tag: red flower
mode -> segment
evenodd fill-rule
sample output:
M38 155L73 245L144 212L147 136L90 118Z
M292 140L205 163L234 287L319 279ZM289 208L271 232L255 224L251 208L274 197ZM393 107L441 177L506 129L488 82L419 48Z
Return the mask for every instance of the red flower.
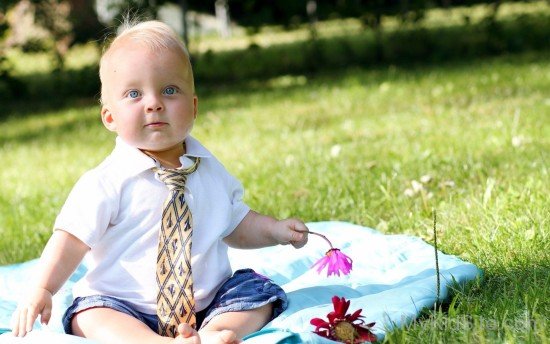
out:
M325 256L318 260L311 268L318 266L317 271L319 274L323 270L325 266L328 266L327 271L327 276L330 276L334 274L340 276L340 271L345 275L349 274L352 268L352 259L346 255L336 248L332 248L326 252Z
M318 318L311 319L310 324L316 327L314 333L326 338L348 344L356 344L376 341L376 336L370 331L375 323L364 324L363 316L361 314L362 309L357 310L352 314L346 314L351 302L345 299L334 296L332 300L334 307L334 311L327 314L328 322L322 319Z

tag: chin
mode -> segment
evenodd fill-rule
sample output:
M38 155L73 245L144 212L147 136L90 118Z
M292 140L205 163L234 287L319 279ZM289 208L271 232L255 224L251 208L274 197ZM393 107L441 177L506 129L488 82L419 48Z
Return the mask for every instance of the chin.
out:
M153 152L161 152L170 150L175 148L181 145L183 145L183 140L182 142L174 143L158 144L140 145L139 148L141 150Z

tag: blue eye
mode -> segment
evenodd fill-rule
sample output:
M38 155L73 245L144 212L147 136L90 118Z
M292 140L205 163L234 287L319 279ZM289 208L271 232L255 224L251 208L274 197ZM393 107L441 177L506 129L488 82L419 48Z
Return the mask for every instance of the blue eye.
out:
M165 88L165 89L163 93L166 95L173 95L177 93L177 91L175 87L171 87L172 86Z
M133 90L128 93L128 97L133 98L137 98L139 96L139 92L135 90Z

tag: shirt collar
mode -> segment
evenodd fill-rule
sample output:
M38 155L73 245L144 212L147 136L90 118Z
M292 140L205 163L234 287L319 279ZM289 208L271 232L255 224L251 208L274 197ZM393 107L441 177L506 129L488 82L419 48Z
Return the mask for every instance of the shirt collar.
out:
M212 155L199 141L194 138L190 136L188 136L185 141L186 147L186 152L185 156L193 157L208 158L212 157Z
M145 154L137 148L128 144L121 138L117 136L115 147L110 157L112 161L118 165L118 170L128 176L128 177L136 175L146 170L148 170L161 166L154 159ZM190 157L210 158L212 155L199 141L190 136L185 139L186 148L186 152L180 159L180 160L184 166L186 161Z

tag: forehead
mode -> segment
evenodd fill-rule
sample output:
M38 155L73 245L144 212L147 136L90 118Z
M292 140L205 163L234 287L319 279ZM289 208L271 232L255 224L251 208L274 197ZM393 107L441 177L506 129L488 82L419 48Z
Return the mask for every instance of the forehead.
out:
M143 43L130 40L122 40L111 46L101 58L101 67L119 64L124 64L143 56L147 57L144 62L148 59L153 60L168 60L185 66L190 65L189 59L185 53L176 47L153 47Z
M100 75L102 82L107 73L120 72L124 70L133 69L137 72L143 68L156 68L165 69L172 73L176 73L181 72L191 77L191 64L186 54L177 47L164 47L156 49L146 44L126 39L117 42L107 50L101 59L100 66Z

